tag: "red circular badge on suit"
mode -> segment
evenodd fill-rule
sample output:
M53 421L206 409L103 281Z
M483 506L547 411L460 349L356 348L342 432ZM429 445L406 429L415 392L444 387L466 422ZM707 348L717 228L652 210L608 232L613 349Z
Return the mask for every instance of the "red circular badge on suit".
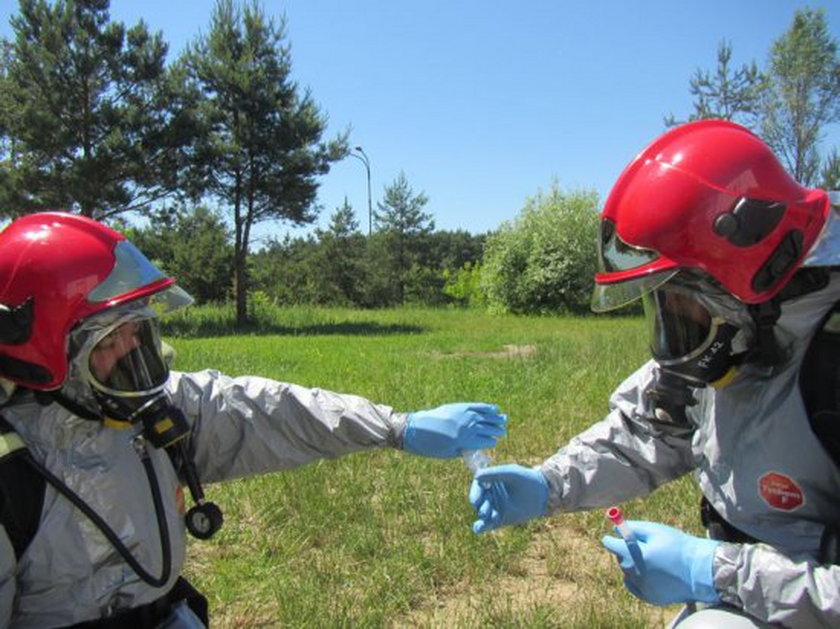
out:
M175 493L176 506L180 515L184 515L186 512L186 507L184 494L183 489L179 484L176 488Z
M772 508L785 511L793 511L804 505L805 499L801 488L792 478L777 472L768 472L759 478L758 485L759 493L765 502Z

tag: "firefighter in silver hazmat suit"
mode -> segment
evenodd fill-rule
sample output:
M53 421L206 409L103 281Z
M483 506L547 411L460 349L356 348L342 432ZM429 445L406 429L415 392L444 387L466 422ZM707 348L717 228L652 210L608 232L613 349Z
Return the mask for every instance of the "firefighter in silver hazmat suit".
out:
M677 127L653 142L627 166L608 197L601 216L600 265L593 301L594 310L609 310L641 297L650 333L652 359L621 383L609 399L609 414L536 467L504 465L483 469L470 487L470 501L479 515L473 529L478 533L552 514L592 509L642 496L691 471L703 494L702 516L709 535L701 539L660 523L629 521L630 541L607 535L602 544L619 559L626 587L639 598L658 605L688 603L673 625L681 627L840 627L840 407L840 195L803 188L789 177L764 143L745 128L725 121L707 120Z
M202 627L206 620L206 601L179 576L185 558L186 528L199 538L208 538L222 524L221 510L204 499L201 484L303 465L317 459L388 446L429 457L457 457L463 450L492 447L505 432L506 416L490 403L456 403L407 414L356 396L288 384L254 376L232 378L212 370L191 373L169 372L158 330L158 315L189 303L192 299L120 234L93 220L56 211L29 215L12 222L0 235L0 369L4 384L0 414L5 430L0 455L20 455L15 484L1 482L3 527L0 531L0 625L16 627ZM35 517L34 536L20 543L18 523L29 506ZM28 477L45 479L39 492L31 490L9 499ZM186 511L184 490L188 488L197 505Z

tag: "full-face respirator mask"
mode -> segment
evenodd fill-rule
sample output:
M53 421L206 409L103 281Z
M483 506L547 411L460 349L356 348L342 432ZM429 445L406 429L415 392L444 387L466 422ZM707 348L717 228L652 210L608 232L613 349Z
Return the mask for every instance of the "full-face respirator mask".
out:
M181 413L172 406L164 388L169 374L169 369L163 354L157 317L151 308L134 304L102 313L83 322L71 335L71 353L74 357L70 368L73 379L86 384L90 395L107 423L113 425L142 424L144 437L156 448L165 448L188 436L189 427Z
M644 394L653 402L655 416L660 426L675 434L693 429L686 415L686 408L697 403L692 390L710 385L716 388L727 386L736 376L738 367L748 355L755 342L755 324L746 306L708 280L679 277L642 295L642 302L648 329L651 355L657 365L654 382Z
M755 339L754 324L746 306L709 282L700 280L693 286L672 281L641 296L649 333L651 355L661 368L683 378L697 386L713 385L720 388L731 381L735 369L747 354Z

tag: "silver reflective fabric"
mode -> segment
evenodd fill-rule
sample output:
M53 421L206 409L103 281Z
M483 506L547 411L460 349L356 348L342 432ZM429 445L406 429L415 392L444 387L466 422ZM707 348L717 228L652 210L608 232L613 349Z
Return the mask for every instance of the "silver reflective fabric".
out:
M807 256L803 264L807 266L828 266L837 265L840 258L840 192L830 192L831 207L827 222L814 246Z
M540 465L550 486L549 507L554 512L575 511L606 506L648 494L656 488L691 471L708 501L734 526L767 544L725 544L715 557L715 585L725 602L730 603L763 621L798 627L840 627L840 566L821 566L814 561L825 524L840 522L840 471L811 431L798 387L799 366L817 325L840 298L840 274L835 272L827 288L784 303L777 330L790 359L772 372L746 365L731 385L719 390L708 388L698 391L699 403L686 412L697 428L692 437L680 438L659 433L647 420L653 413L643 393L652 383L655 365L651 360L625 380L610 397L610 413ZM825 232L808 258L840 264L840 237L835 228Z
M318 459L376 447L400 446L406 415L356 396L296 386L256 377L229 378L212 370L194 374L173 372L166 386L173 400L191 422L199 475L205 483L298 466ZM148 603L162 596L175 581L184 563L186 538L182 511L186 489L181 488L169 458L163 451L152 451L152 461L160 485L172 544L173 564L171 580L164 588L151 588L134 573L93 524L64 498L48 486L39 531L17 565L6 533L0 531L0 626L45 628L79 623ZM74 416L56 404L44 408L33 401L4 408L3 413L40 461L106 520L145 569L156 577L161 574L161 549L150 489L142 464L131 443L135 430L110 428Z

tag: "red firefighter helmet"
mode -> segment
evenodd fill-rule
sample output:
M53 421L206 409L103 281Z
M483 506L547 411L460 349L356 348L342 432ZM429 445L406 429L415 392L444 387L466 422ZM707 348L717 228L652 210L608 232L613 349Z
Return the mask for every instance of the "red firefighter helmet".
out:
M599 253L600 272L596 274L592 306L597 312L619 307L663 284L681 269L691 269L711 277L745 304L761 303L773 297L794 274L825 223L831 205L826 191L802 187L788 175L766 144L748 129L726 120L703 120L682 125L667 132L648 146L626 167L609 195L602 213Z
M0 234L0 375L19 384L35 389L48 390L60 387L68 375L68 334L77 323L93 314L136 300L153 297L167 309L189 303L192 298L174 284L174 280L155 268L143 254L119 233L89 218L60 212L44 212L25 216L12 222Z

